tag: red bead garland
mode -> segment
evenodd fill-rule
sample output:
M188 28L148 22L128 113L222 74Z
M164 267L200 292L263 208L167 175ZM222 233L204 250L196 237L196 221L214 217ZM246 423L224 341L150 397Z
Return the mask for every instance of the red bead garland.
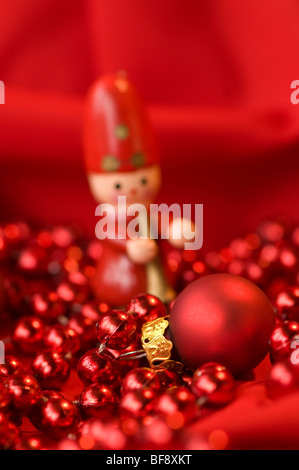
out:
M23 223L14 223L0 228L0 303L5 308L1 312L14 326L4 336L7 353L4 365L0 365L0 449L40 449L44 447L43 438L21 438L19 423L10 420L26 416L48 438L61 441L58 448L95 449L125 449L130 447L167 448L175 445L175 440L181 438L186 426L205 412L213 412L213 407L225 406L235 398L236 384L229 370L220 364L204 364L194 372L189 370L150 369L145 358L123 357L126 353L141 349L140 336L143 323L166 316L169 310L160 300L149 294L141 294L130 301L125 310L111 310L108 305L94 300L88 284L94 273L93 263L101 256L101 250L82 240L78 231L68 227L60 227L35 231ZM276 311L276 325L269 340L270 355L273 366L266 386L269 399L275 399L299 388L298 364L290 362L299 346L299 258L298 227L292 228L279 220L263 224L256 233L232 241L230 245L216 252L208 253L203 260L196 252L171 254L169 264L178 279L177 291L208 274L221 272L243 276L257 283L270 297ZM86 388L75 396L68 381L70 371L77 373ZM73 395L74 403L55 391L65 387L66 397ZM173 340L167 330L166 337Z

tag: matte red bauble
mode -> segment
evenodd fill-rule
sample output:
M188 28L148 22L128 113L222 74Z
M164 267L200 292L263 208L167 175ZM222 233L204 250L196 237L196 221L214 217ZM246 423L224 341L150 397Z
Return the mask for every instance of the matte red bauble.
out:
M223 405L228 403L235 397L235 383L233 377L226 367L218 364L210 363L199 368L194 374L192 381L191 388L194 394L200 399L199 404Z
M31 367L33 375L38 381L43 389L47 389L60 390L68 379L70 374L70 363L65 358L63 354L55 351L46 351L38 355L37 355L33 362Z
M106 351L99 353L97 349L89 350L85 355L81 357L78 363L78 374L81 381L86 385L94 383L98 383L109 384L113 383L117 377L117 368L114 356L110 352Z
M26 374L20 374L11 377L5 380L4 385L9 392L13 409L22 415L25 416L36 403L38 399L41 390L40 386L35 378L30 375Z
M170 313L170 334L176 350L185 366L193 370L206 363L215 362L225 365L235 375L243 375L249 372L263 360L269 349L268 342L275 323L274 311L270 302L263 292L254 284L244 278L229 274L213 274L199 279L186 288L177 298Z
M30 418L33 423L37 428L45 433L49 437L53 439L60 439L66 436L70 433L74 431L79 421L79 415L77 407L72 403L61 395L56 393L49 394L48 392L43 392L32 412Z
M112 310L107 313L100 316L97 327L97 336L100 343L105 345L111 349L121 350L127 348L132 343L133 343L136 337L136 332L137 328L136 321L133 316L122 311L118 310Z
M131 299L126 309L128 313L132 314L137 321L137 322L140 327L143 323L156 320L157 318L166 316L167 313L165 305L161 301L161 300L154 296L149 294L142 294Z

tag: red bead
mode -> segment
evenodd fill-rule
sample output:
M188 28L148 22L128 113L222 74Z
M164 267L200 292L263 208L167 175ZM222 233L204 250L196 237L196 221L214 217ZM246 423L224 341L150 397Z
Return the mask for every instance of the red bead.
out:
M85 350L89 349L96 346L97 342L96 327L96 323L92 319L85 317L81 314L74 314L70 319L68 325L69 328L76 332L79 338L80 342L80 349Z
M30 303L32 310L33 314L40 317L44 319L48 322L57 320L61 316L65 315L66 311L66 306L64 302L60 299L58 297L57 293L49 291L45 293L34 293L31 297Z
M90 419L80 424L78 431L78 444L82 450L121 450L126 448L126 438L123 432L119 429L120 423L116 420L103 421L96 419Z
M173 387L165 391L155 400L154 407L154 411L159 415L164 417L170 428L175 429L179 429L195 418L197 412L196 399L195 395L185 387L180 386L178 387Z
M80 313L82 314L82 316L91 320L96 323L99 321L100 315L100 311L98 305L99 304L89 302L82 305Z
M20 432L16 425L9 421L9 419L2 413L0 413L0 450L10 450L15 449L16 445L19 443L20 439Z
M275 364L272 369L270 375L268 382L266 383L268 396L271 398L277 398L298 389L299 385L299 364L293 364L289 361L283 361Z
M14 375L19 374L25 371L25 368L23 364L20 359L19 359L14 356L6 356L5 359L5 364L0 364L0 378L6 378Z
M227 368L221 365L212 363L201 367L194 373L191 388L193 392L200 400L200 404L208 404L220 406L229 403L235 397L235 383L231 374L227 369Z
M44 340L44 344L47 349L52 349L58 352L66 353L70 353L75 354L80 348L80 340L78 334L68 326L65 326L60 324L56 324L47 328L45 332Z
M176 446L172 447L174 444L174 431L168 424L164 417L159 416L155 416L147 415L142 421L142 425L136 437L137 442L139 446L143 449L154 449L161 450L177 448Z
M270 302L263 292L255 285L246 279L228 274L214 274L201 278L190 285L178 296L170 313L170 327L171 339L177 352L185 366L193 370L197 369L200 365L211 362L219 362L226 366L234 375L244 375L257 366L264 358L268 352L269 348L268 342L275 323L274 311Z
M160 369L162 370L157 370L157 374L159 378L159 380L163 388L169 388L180 385L183 385L182 381L182 377L179 373L174 370L168 369Z
M139 418L146 415L147 413L151 411L153 407L154 399L157 395L157 391L153 388L148 387L144 387L137 390L125 393L121 398L120 407L121 412L124 417L128 417Z
M108 415L113 414L115 407L119 402L118 397L116 393L111 386L100 384L92 384L84 389L80 396L79 400L79 404L81 412L84 417L105 417Z
M22 277L13 275L9 275L4 277L3 284L5 298L8 309L17 315L23 314L28 310L28 306L26 304L25 300L28 295L28 286L26 282Z
M121 391L123 395L129 392L142 389L144 387L149 387L158 390L162 387L157 373L153 369L142 367L144 368L138 368L128 373L122 381L121 387Z
M45 250L34 243L33 246L29 246L20 252L18 262L18 267L23 273L35 275L43 275L47 273L48 266L49 260L48 254Z
M60 390L68 379L70 374L70 364L65 358L63 354L55 351L46 351L38 355L37 355L33 362L31 367L33 375L38 380L40 384L43 389L47 389Z
M39 394L41 390L39 384L35 378L28 374L20 374L11 377L5 380L4 385L10 393L11 400L14 410L21 414L26 416L30 409L34 406L38 399Z
M139 327L144 323L155 320L158 318L163 317L167 315L167 311L165 305L156 297L152 295L148 294L143 294L131 299L126 309L129 313L133 315L137 322Z
M56 291L59 298L68 303L78 303L80 304L86 302L90 296L90 292L89 283L87 278L81 272L77 271L69 274L67 280L60 283Z
M94 383L98 383L109 384L113 383L117 377L117 369L114 356L110 352L106 351L99 353L97 349L89 350L84 356L82 356L78 363L78 373L79 377L84 384L87 385Z
M270 340L270 357L272 363L279 362L284 360L289 359L292 353L292 343L296 338L297 335L299 338L299 323L293 322L285 322L275 328L272 333Z
M59 394L50 394L47 392L43 392L40 397L31 414L30 418L37 429L44 432L49 437L52 439L62 439L70 433L74 432L79 421L79 415L77 407L72 403Z
M10 405L10 401L11 401L9 392L5 386L1 383L0 384L0 413L7 412Z
M278 296L276 300L276 305L278 309L278 316L283 320L295 321L299 321L299 287L294 287L281 292Z
M40 318L36 317L24 317L18 322L13 334L13 340L16 347L23 353L29 355L33 355L37 353L43 346L43 340L45 332L45 324Z
M112 349L121 350L126 348L135 341L137 327L136 322L133 316L119 310L112 310L107 313L100 316L97 326L97 336L100 343Z

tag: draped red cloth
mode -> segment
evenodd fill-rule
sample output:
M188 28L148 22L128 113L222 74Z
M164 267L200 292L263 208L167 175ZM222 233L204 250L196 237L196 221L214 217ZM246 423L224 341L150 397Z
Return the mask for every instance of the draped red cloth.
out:
M298 50L299 44L299 8L297 0L213 0L206 2L197 0L152 2L145 0L54 0L43 2L36 0L5 2L1 0L0 5L0 78L5 83L6 105L0 105L0 220L9 220L14 216L21 216L47 224L74 220L82 224L87 234L93 236L95 203L91 197L84 172L81 139L82 112L85 94L92 81L104 73L126 70L143 95L148 105L161 153L164 183L159 200L164 202L204 203L204 250L222 246L233 237L253 230L262 219L282 214L298 219L299 121L299 108L290 103L291 82L299 78ZM262 385L241 393L238 400L229 407L208 417L194 426L195 433L203 435L216 427L228 433L231 446L237 448L252 448L299 447L298 425L299 417L297 394L273 403L266 400Z

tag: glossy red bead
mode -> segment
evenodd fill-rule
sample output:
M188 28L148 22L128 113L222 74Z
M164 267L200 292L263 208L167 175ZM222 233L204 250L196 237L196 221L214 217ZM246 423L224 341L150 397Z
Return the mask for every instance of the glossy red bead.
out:
M191 387L193 392L199 400L199 404L207 404L220 406L228 403L233 400L235 393L235 382L232 375L227 368L219 364L211 363L198 368L193 377Z
M7 412L9 408L11 400L9 392L7 388L0 382L0 413Z
M14 450L20 441L20 431L18 427L13 423L2 413L0 413L0 450Z
M100 343L112 349L121 350L127 348L132 343L133 343L136 337L137 327L136 321L132 315L119 310L112 310L107 313L100 316L97 326L97 336Z
M70 374L70 369L71 369L69 361L65 358L64 354L59 352L53 351L46 351L37 355L31 365L32 373L38 381L43 389L61 390L63 386L68 379Z
M98 342L96 332L96 323L91 319L82 315L82 314L78 313L73 315L70 319L68 325L69 328L77 333L80 341L80 350L87 350L96 346L97 342Z
M22 374L16 375L9 378L4 381L4 385L9 392L13 409L22 415L26 416L29 411L36 403L38 399L41 389L39 384L35 378L28 374L24 373Z
M47 292L41 292L35 293L31 296L30 303L32 310L33 314L42 318L47 322L52 322L56 320L61 316L66 315L66 305L64 301L59 298L56 292L49 291Z
M44 344L47 349L52 349L58 352L66 353L70 353L75 354L80 348L80 339L78 334L74 330L67 326L60 324L56 324L46 328L44 339Z
M97 417L102 418L111 415L114 411L116 406L119 402L118 396L111 386L100 384L92 384L84 389L80 396L79 401L79 408L81 412L84 417Z
M78 363L78 374L81 381L86 385L94 383L110 384L114 382L117 378L118 373L115 359L113 355L107 351L99 353L97 349L94 349L89 351L84 355L80 359Z
M278 309L278 316L284 321L288 320L291 321L299 321L299 287L294 287L280 292L276 299L276 305Z
M148 368L142 367L144 368L137 368L131 371L126 375L122 381L121 388L121 392L123 395L129 392L142 389L144 387L149 387L157 390L161 389L161 383L159 379L159 376L155 370Z
M187 388L182 386L174 387L164 391L155 401L154 406L154 412L159 415L164 417L168 425L173 429L178 429L194 419L197 413L196 398L194 394Z
M293 322L284 322L275 328L272 333L269 344L270 344L270 357L272 363L278 362L289 359L292 353L292 344L294 340L298 337L299 339L299 323Z
M16 347L23 353L27 355L34 355L43 348L43 340L45 332L45 323L40 318L36 317L31 317L27 316L19 320L14 331L13 336L13 340Z
M269 379L266 383L267 393L270 398L278 398L286 394L298 389L299 385L299 362L296 364L292 364L289 360L287 361L279 362L274 365L271 370Z
M37 429L44 432L49 437L52 439L61 439L74 432L79 421L79 413L76 405L66 399L61 395L56 393L51 395L47 392L43 392L40 397L33 410L30 418Z
M163 317L167 315L167 310L164 304L156 297L152 295L148 294L142 294L131 299L126 309L130 314L132 314L137 321L139 327L144 323L155 320L158 318Z
M18 358L14 356L6 356L5 359L5 364L0 364L0 378L6 378L14 375L19 374L25 371L25 367L21 360Z
M144 387L139 389L128 392L123 395L120 402L120 409L121 413L124 417L128 417L139 418L144 416L153 409L154 400L159 392L156 389L148 387Z
M93 418L81 423L78 429L78 444L82 450L121 450L126 448L127 441L126 437L120 428L120 424L118 420L111 419L109 420L101 420Z

